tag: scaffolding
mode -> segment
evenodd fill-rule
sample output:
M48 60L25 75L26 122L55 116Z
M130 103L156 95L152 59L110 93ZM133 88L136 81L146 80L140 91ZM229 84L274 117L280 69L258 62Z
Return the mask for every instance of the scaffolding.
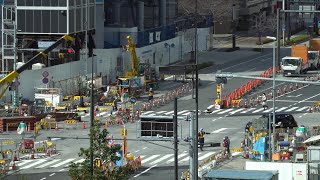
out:
M5 0L3 1L2 10L2 50L1 69L1 73L3 74L7 74L13 70L16 63L16 48L15 50L16 44L16 23L15 16L16 18L15 11L16 7L15 4L15 0Z

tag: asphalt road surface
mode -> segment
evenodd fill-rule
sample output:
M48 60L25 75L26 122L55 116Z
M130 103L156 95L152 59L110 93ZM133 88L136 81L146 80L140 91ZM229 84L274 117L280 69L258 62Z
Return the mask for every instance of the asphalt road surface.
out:
M209 67L200 71L201 85L199 91L199 109L201 113L199 117L199 128L204 128L205 131L211 133L205 136L205 142L222 142L223 137L228 136L231 142L231 147L239 147L244 134L244 129L245 125L248 121L258 117L264 112L259 105L252 107L240 109L221 110L210 113L203 113L216 97L216 85L214 81L214 74L219 70L241 74L252 75L257 75L272 66L272 55L271 50L267 50L263 53L253 53L248 56L245 54L234 54L232 59L226 59L226 63L217 64L216 66ZM81 147L85 148L89 146L89 139L86 139L89 133L88 128L82 129L81 124L73 125L67 125L59 124L60 130L56 131L41 131L37 138L39 146L44 139L50 136L57 145L57 154L46 158L30 160L22 160L17 163L19 171L8 177L13 179L21 174L25 174L28 178L35 179L67 179L66 174L69 162L79 162L83 161L83 157L78 157L78 152ZM139 127L137 123L132 124L130 123L125 126L128 130L128 150L132 155L141 156L143 169L132 175L131 179L173 179L173 143L170 141L161 141L164 139L159 137L158 141L152 141L145 139L139 137ZM293 91L281 96L277 97L276 105L278 112L289 112L293 114L298 123L306 126L317 125L318 118L318 113L307 113L307 107L315 101L319 101L319 86L306 85ZM178 115L188 114L190 110L195 110L195 101L191 95L183 97L179 98L178 103ZM181 140L179 143L179 165L180 171L187 168L189 161L188 153L189 149L188 143ZM222 88L225 94L246 83L249 80L236 78L229 78L228 83ZM145 114L166 115L173 115L173 102L169 104L148 112L144 112ZM222 147L206 147L203 151L199 151L199 162L214 154L220 151ZM179 120L179 137L182 138L189 136L189 121ZM259 87L256 91L249 94L247 98L255 97L263 92L270 92L271 82L268 82ZM110 126L108 129L110 133L116 139L115 143L122 143L119 133L121 126ZM10 134L3 134L3 138L10 138L19 139L19 135ZM291 49L281 49L281 56L289 55ZM282 88L287 83L277 82L277 85ZM303 77L280 77L283 78L292 78L303 79ZM215 52L206 56L209 58L214 56ZM84 121L88 121L88 117L83 117ZM268 102L270 111L271 106L271 102ZM101 116L106 117L104 112ZM33 136L28 134L27 137Z

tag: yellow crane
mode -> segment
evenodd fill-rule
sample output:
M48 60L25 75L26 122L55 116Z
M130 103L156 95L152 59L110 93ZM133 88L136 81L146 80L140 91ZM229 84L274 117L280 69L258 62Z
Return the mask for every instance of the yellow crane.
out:
M127 77L137 77L138 75L138 59L136 53L136 49L135 49L136 47L131 37L132 36L127 36L127 39L128 43L127 48L130 53L131 61L131 71L126 72L125 75Z
M35 56L28 61L23 65L14 71L13 71L6 76L2 79L0 81L0 88L5 87L3 86L7 85L7 87L3 89L0 95L0 99L3 97L6 91L14 80L16 78L25 70L32 66L32 64L37 63L38 60L43 57L46 57L48 53L57 47L61 44L68 41L74 41L74 39L72 36L68 35L64 35L58 40L46 49L44 51L40 52Z

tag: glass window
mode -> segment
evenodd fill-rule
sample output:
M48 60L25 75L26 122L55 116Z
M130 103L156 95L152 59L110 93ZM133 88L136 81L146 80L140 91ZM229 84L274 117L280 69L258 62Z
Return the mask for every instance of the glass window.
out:
M38 33L39 31L39 33L42 32L42 26L41 22L42 24L41 17L42 17L41 10L35 10L34 13L34 32Z
M51 33L58 33L58 25L59 27L58 22L58 13L60 13L60 12L56 10L52 10L51 13Z
M25 32L25 27L26 29L25 25L26 21L25 19L26 17L25 10L17 10L17 23L18 21L17 26L17 30L23 32Z
M17 6L25 6L26 4L25 0L18 0L17 2Z
M48 33L52 32L50 30L51 23L50 22L50 14L51 16L50 10L43 10L42 12L42 16L41 21L42 19L42 24L43 28L42 26L43 33Z
M33 6L33 0L26 0L26 6Z
M33 19L34 21L33 16L33 10L26 10L26 20L27 18L26 27L26 32L33 32L33 23L34 25Z
M34 6L41 6L41 0L34 0Z
M73 0L69 0L69 6L74 6L75 5L75 1Z
M67 4L66 3L67 0L59 0L59 6L62 7L66 7Z
M49 7L50 5L50 0L42 0L42 6L44 6Z
M58 6L59 5L58 0L51 0L51 6Z

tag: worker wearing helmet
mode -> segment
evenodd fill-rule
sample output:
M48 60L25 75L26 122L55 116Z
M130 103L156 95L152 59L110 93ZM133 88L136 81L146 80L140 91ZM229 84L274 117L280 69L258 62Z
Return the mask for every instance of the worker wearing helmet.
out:
M225 136L223 139L223 146L225 149L227 154L230 154L230 141L228 137L229 136Z
M150 88L149 91L148 96L148 100L149 102L153 100L154 93L152 88Z
M204 142L204 135L207 134L211 134L209 133L204 132L204 130L205 129L201 128L198 134L198 142L200 146L200 150L202 151L203 150Z

